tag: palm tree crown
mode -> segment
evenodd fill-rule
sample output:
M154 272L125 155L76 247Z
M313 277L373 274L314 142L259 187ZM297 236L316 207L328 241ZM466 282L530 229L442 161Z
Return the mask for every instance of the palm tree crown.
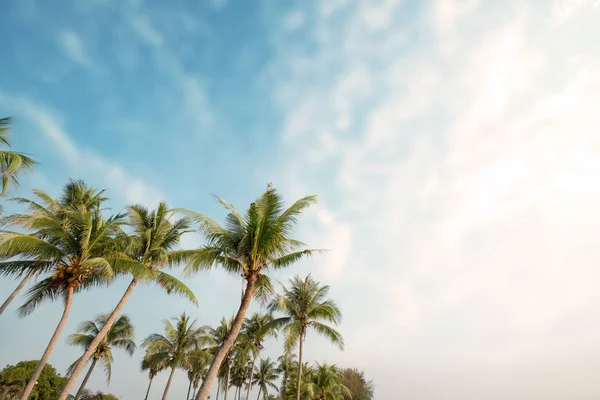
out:
M265 359L261 359L260 363L256 372L253 378L253 384L259 386L259 392L257 398L259 400L262 392L263 398L266 398L269 394L269 390L272 389L275 393L278 389L274 382L279 378L279 372L274 362L268 357Z
M101 362L105 370L107 377L107 382L110 382L113 358L112 351L113 348L120 348L124 350L131 356L135 352L136 346L134 339L134 328L128 316L122 314L108 332L108 333L96 348L93 354L93 360ZM69 336L69 344L87 349L105 324L110 314L106 313L97 316L94 321L85 321L80 324L78 328L78 332ZM68 369L70 370L74 367L75 363Z
M17 186L19 185L19 177L22 173L31 172L37 163L37 162L25 154L3 149L0 149L0 172L1 176L0 183L0 196L5 195L6 191L10 185ZM0 118L0 146L10 147L10 141L7 139L10 132L10 124L12 120L9 116L4 118Z

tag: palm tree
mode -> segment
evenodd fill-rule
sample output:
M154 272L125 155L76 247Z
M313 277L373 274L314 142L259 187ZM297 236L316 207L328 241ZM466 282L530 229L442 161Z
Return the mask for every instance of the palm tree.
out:
M318 363L310 375L309 380L309 390L315 400L343 400L345 396L351 396L350 390L342 383L343 379L343 375L341 373L334 365L329 365L325 363L319 365Z
M61 333L70 311L74 294L100 284L105 284L111 281L115 272L105 257L116 249L120 243L117 239L121 232L122 216L118 215L105 219L99 206L95 207L90 211L78 205L61 204L43 192L39 191L35 194L41 199L42 204L28 200L29 212L4 218L2 222L23 228L32 233L5 231L0 232L0 257L7 259L15 258L32 262L36 265L44 264L44 271L53 271L52 276L41 280L29 290L27 300L19 310L22 316L32 313L43 301L62 298L64 302L64 310L56 329L37 367L29 380L21 399L27 400ZM6 275L24 268L7 262L0 265L0 270Z
M299 344L298 360L299 364L297 382L302 382L303 343L309 327L343 349L343 339L340 333L333 328L320 321L325 321L337 325L341 319L341 313L334 301L326 298L329 291L329 286L322 286L308 275L304 280L297 276L290 280L291 289L283 288L283 293L270 303L269 307L270 311L281 311L286 315L275 320L275 324L283 327L285 338L285 349L289 350ZM296 400L300 400L300 386L298 383Z
M201 345L209 345L204 349L214 356L228 337L228 333L231 331L231 327L233 323L233 317L229 319L222 317L219 324L216 328L210 327L206 327L204 334L200 336L199 340ZM225 400L227 399L229 387L231 368L232 361L230 352L228 353L224 363L220 369L219 379L222 384L218 385L217 398L218 399L221 387L223 387Z
M277 328L273 323L273 318L271 314L264 314L254 313L250 318L246 320L243 329L244 333L249 339L253 356L252 365L250 373L246 400L249 400L252 388L253 376L257 359L263 347L264 340L269 337L277 337Z
M289 351L287 351L278 358L278 365L277 369L278 373L282 374L282 382L281 386L279 390L282 399L287 390L292 371L294 366L296 355Z
M94 188L90 188L82 180L71 180L64 188L61 198L57 201L41 191L37 190L32 191L45 207L52 210L55 216L64 223L68 223L68 214L61 210L66 210L79 209L91 212L98 208L103 201L108 200L104 195L104 191L99 191ZM26 255L20 259L0 262L0 274L22 279L17 287L0 307L0 315L4 312L9 305L31 278L47 272L50 266L47 260L38 261L29 255ZM42 212L38 204L26 199L18 198L13 200L23 204L27 204L32 212ZM23 219L18 215L11 218L4 218L1 223L8 224L12 222L14 218Z
M194 389L194 396L200 380L206 375L212 356L209 352L204 349L195 349L186 354L184 366L187 371L188 378L190 382L188 388L188 392L185 400L190 400L190 392L193 385Z
M142 371L148 370L149 384L145 396L145 400L147 400L150 390L152 382L158 373L168 367L168 357L165 357L160 351L155 348L157 346L149 346L146 351L144 358L142 359L141 366Z
M261 392L263 394L263 398L267 398L269 389L270 388L277 392L277 386L273 383L279 378L279 373L276 367L274 361L273 363L269 357L265 359L261 359L258 370L257 370L253 380L253 383L257 385L259 389L257 400L261 400L260 399Z
M112 256L109 260L114 267L128 271L135 271L132 280L101 331L77 364L62 393L58 400L64 400L91 356L95 348L106 334L116 319L139 282L155 282L169 294L175 293L184 296L197 305L197 301L192 291L183 283L171 275L160 269L172 262L171 257L173 250L179 243L182 235L189 231L189 221L185 218L173 221L173 213L164 202L161 202L156 210L151 212L143 206L137 205L128 207L128 224L132 231L132 235L128 237L129 242L126 249Z
M292 376L286 391L282 394L282 398L286 400L296 399L298 395L298 388L300 388L300 400L314 400L311 384L311 380L315 369L307 363L300 364L296 361L294 361L292 367ZM302 372L301 378L298 382L298 372L301 368ZM298 385L299 381L300 385Z
M0 149L0 171L1 175L0 186L0 196L4 196L7 190L10 185L17 186L19 185L19 176L23 173L30 172L38 163L25 154L3 149ZM10 143L8 139L8 136L10 132L10 124L13 119L9 117L0 118L0 146L4 146L10 148Z
M192 349L197 348L199 341L199 337L204 328L196 328L195 321L190 321L190 319L184 312L177 318L171 318L175 323L175 327L168 319L162 320L165 327L165 335L155 333L148 336L143 342L143 346L153 349L153 357L160 360L168 360L167 365L172 369L166 385L163 395L162 400L166 400L169 389L176 369L184 365L186 354Z
M89 369L82 382L80 387L75 396L75 400L79 399L86 384L97 362L99 362L103 365L107 375L107 382L110 382L113 357L112 352L112 348L123 348L131 357L136 349L136 345L133 340L134 334L134 328L127 315L121 315L109 330L105 337L96 348L92 357L92 362ZM101 314L96 317L94 321L85 321L81 323L78 329L79 333L72 334L69 338L69 343L87 350L104 325L109 318L109 314ZM69 368L68 375L76 364L78 360Z
M284 268L307 256L315 254L316 250L307 249L303 243L293 239L290 235L300 213L307 207L316 202L316 196L307 196L295 202L288 208L284 210L282 197L269 184L267 189L249 208L243 218L231 204L220 198L217 199L229 211L224 228L205 215L190 211L182 211L198 224L199 229L209 242L199 250L180 251L179 257L188 261L187 272L194 272L217 265L238 276L242 275L246 282L245 290L231 330L228 336L216 353L208 373L195 400L207 400L212 386L218 374L221 365L235 342L240 331L256 287L258 294L263 295L272 292L272 286L266 272Z

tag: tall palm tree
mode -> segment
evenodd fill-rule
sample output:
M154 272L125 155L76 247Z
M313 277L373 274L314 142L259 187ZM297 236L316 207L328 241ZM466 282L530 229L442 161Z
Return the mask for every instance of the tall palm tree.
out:
M333 365L324 364L317 364L310 375L308 382L309 390L315 400L343 400L345 395L351 397L351 391L342 383L343 379L341 372Z
M156 359L164 360L168 359L167 365L172 369L166 385L163 395L162 400L166 400L176 368L181 368L184 364L186 354L191 350L197 347L199 342L199 337L204 327L200 328L196 327L195 320L191 321L189 317L183 312L178 318L171 318L175 322L175 326L167 319L163 320L165 331L165 335L154 333L145 338L143 342L143 346L151 348L155 351L153 355Z
M285 393L286 393L294 365L296 357L296 355L290 351L285 351L282 355L278 357L278 363L277 370L282 376L282 381L281 386L279 390L282 400Z
M53 199L44 192L37 190L32 191L42 205L52 211L57 219L59 219L64 223L68 223L68 214L62 210L75 210L79 209L83 211L91 212L98 208L103 201L107 200L103 191L88 187L82 180L70 180L64 188L61 197L57 200ZM25 255L19 258L0 262L0 274L22 279L17 287L0 307L0 315L4 312L9 305L32 277L42 274L48 271L50 263L46 260L39 261L29 255ZM28 206L32 212L41 211L38 204L26 199L18 198L13 200ZM5 218L0 221L3 224L8 224L12 222L14 218L18 218L18 215L11 218Z
M167 368L169 359L157 349L156 346L149 346L147 349L143 359L142 358L141 367L142 371L148 371L149 383L144 400L148 400L149 393L151 388L151 385L153 380L159 372Z
M62 298L64 302L63 313L52 337L37 367L30 378L21 399L27 400L61 333L70 311L74 294L91 287L110 282L114 275L114 270L105 257L114 251L119 245L117 238L121 234L122 214L105 219L99 206L90 211L83 208L69 205L52 207L59 202L51 199L49 195L39 191L35 193L42 200L42 204L28 200L29 212L4 218L2 222L26 229L29 233L6 231L0 232L0 257L7 259L15 258L44 265L44 270L54 272L51 276L40 281L29 290L27 300L20 309L21 316L30 314L44 301ZM8 262L0 265L0 269L5 275L15 271L15 265Z
M182 251L179 256L186 259L188 265L185 270L192 272L218 265L237 276L243 275L246 285L239 308L235 316L232 328L228 336L216 353L208 373L195 400L207 400L212 386L218 374L220 367L236 340L242 326L256 287L259 294L271 293L272 286L266 272L284 268L307 256L313 255L317 250L306 249L306 245L294 239L290 235L299 214L306 208L316 202L316 196L307 196L298 200L287 209L283 208L283 199L269 184L267 189L248 209L243 218L231 204L220 198L217 199L228 211L225 228L203 214L190 211L183 211L196 223L208 242L205 246L197 250Z
M207 327L203 335L201 335L199 340L201 345L206 345L205 350L214 356L228 337L228 333L231 331L231 327L233 323L233 317L228 319L224 317L220 320L219 326L213 327ZM232 362L232 358L229 352L220 370L219 378L223 385L218 385L217 398L218 400L220 388L223 387L225 400L227 400L230 378Z
M17 186L19 185L19 178L21 174L32 171L37 162L24 153L19 153L4 149L0 149L0 172L1 176L0 183L0 196L4 196L7 190L10 185ZM13 119L9 117L0 118L0 146L10 148L10 141L7 139L10 132L10 124Z
M253 379L253 383L259 387L259 391L257 396L257 400L260 400L261 393L263 394L263 398L267 397L270 388L276 391L278 390L276 385L274 383L279 377L278 369L273 361L268 357L265 359L261 359L258 369Z
M263 347L264 340L269 337L277 337L277 327L273 323L273 318L271 314L264 314L254 313L250 318L246 320L243 329L244 334L248 337L250 344L253 357L252 361L252 365L248 382L248 388L246 396L246 400L250 400L250 395L252 388L253 376L257 359Z
M107 377L107 382L110 382L113 358L112 353L112 348L123 348L131 357L136 349L136 345L133 340L134 336L134 328L128 316L122 314L109 330L107 334L95 349L92 358L92 362L75 396L75 400L79 399L93 370L97 362L100 362L104 367ZM104 325L109 318L109 314L99 314L94 321L85 321L80 324L78 328L79 333L72 334L69 338L69 343L87 350ZM69 368L68 374L69 376L72 369L79 360L78 360Z
M142 205L135 205L128 207L128 225L133 232L128 238L129 243L126 249L116 254L109 259L112 265L119 269L136 271L128 287L110 315L103 328L78 363L61 394L58 400L65 400L80 373L91 356L95 348L106 334L116 319L139 282L155 282L169 294L173 293L182 295L197 305L197 301L192 291L183 283L171 275L160 269L173 262L171 255L180 241L182 235L189 231L189 221L185 218L173 220L173 211L169 209L166 203L161 202L155 211L150 211Z
M340 333L322 321L328 322L337 325L341 320L341 312L335 302L327 298L329 286L322 286L308 275L304 280L297 276L290 280L290 289L283 287L283 293L270 303L269 307L270 311L282 311L286 316L275 319L275 324L283 327L285 338L285 349L290 350L298 344L299 348L298 355L298 362L297 383L302 382L303 344L309 327L343 349L343 339ZM297 384L297 393L296 400L300 400L301 385Z

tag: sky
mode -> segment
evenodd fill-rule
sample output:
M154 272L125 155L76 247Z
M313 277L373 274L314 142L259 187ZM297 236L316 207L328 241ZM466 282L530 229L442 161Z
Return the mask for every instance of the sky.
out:
M107 190L115 213L132 202L153 206L159 201L200 211L221 222L226 214L210 196L217 193L242 210L272 182L288 201L316 192L321 201L300 219L296 234L313 247L330 249L329 253L273 276L283 284L290 276L309 273L328 286L345 316L339 328L347 343L343 353L313 333L307 337L306 359L362 369L376 384L376 399L437 400L508 399L580 400L600 398L600 293L597 289L600 253L600 111L600 2L596 0L411 0L195 0L106 0L68 1L10 0L0 3L0 115L14 115L13 148L33 154L42 165L12 195L23 195L35 187L56 195L71 176ZM137 288L125 310L136 326L136 341L162 329L161 320L187 311L202 324L214 324L237 309L241 281L216 270L185 279L200 300L198 308L153 287ZM0 366L40 357L60 316L60 303L46 304L22 320L14 313L20 297L0 320ZM80 352L64 342L79 322L112 308L128 282L122 281L77 297L63 335L49 362L62 373ZM139 371L140 349L132 358L116 350L112 384L108 388L99 370L88 385L129 399L143 396L148 378ZM169 398L183 398L188 386L184 371L177 372ZM163 373L154 382L151 398L159 398L167 378ZM282 342L269 341L264 355L278 356ZM184 237L184 248L203 243L197 234ZM7 295L17 282L0 280L0 294Z

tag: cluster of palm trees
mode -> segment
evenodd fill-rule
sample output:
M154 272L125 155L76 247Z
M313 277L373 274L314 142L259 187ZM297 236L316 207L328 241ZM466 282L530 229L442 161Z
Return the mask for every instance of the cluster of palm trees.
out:
M302 279L297 277L290 280L289 288L283 288L283 293L270 301L266 313L255 313L245 319L240 333L224 359L217 375L217 399L222 391L226 400L230 389L234 388L233 400L249 400L252 388L258 388L257 400L267 399L270 394L278 393L280 399L318 399L321 393L329 393L328 399L339 399L347 390L341 383L342 376L336 368L325 364L312 368L302 363L303 344L308 330L312 329L326 337L339 347L343 347L343 338L330 324L336 325L342 316L334 301L326 298L329 288L318 283L310 275ZM161 370L169 370L169 377L162 398L166 400L176 369L185 369L189 381L187 399L195 398L199 382L207 379L208 371L214 356L228 339L235 318L222 318L218 327L198 326L185 313L172 320L164 320L165 334L151 334L142 342L146 350L141 369L149 371L149 383L146 395L147 400L153 379ZM285 353L280 357L278 366L269 358L261 358L264 340L283 334ZM323 387L323 376L327 372L336 376L329 377L331 388ZM281 378L283 384L278 388L274 382ZM298 345L298 362L293 351Z
M28 290L24 304L18 309L21 316L29 315L44 301L63 300L63 312L37 367L29 379L20 400L27 400L44 366L48 361L67 321L73 303L81 291L111 284L117 276L130 278L130 284L111 312L82 327L80 336L71 336L71 342L84 348L83 354L70 368L68 381L58 400L67 399L77 379L92 359L88 376L98 361L111 359L109 331L118 328L119 315L137 285L154 282L170 294L178 294L197 304L195 296L184 283L164 271L165 267L184 266L187 276L216 266L243 279L243 291L239 309L232 319L213 330L203 327L197 328L183 315L174 325L165 321L165 335L151 335L142 343L148 350L142 366L148 369L151 377L163 369L172 370L162 399L166 398L176 368L185 368L195 391L199 385L195 400L206 400L216 380L227 390L230 384L240 388L245 385L251 388L255 380L254 372L262 341L260 334L268 326L283 330L287 351L299 344L296 382L302 382L302 345L308 330L312 329L341 345L341 335L322 321L338 324L340 313L335 303L326 299L327 289L310 278L295 278L282 294L276 295L267 272L287 267L301 259L319 253L290 236L300 212L316 202L316 196L305 196L286 208L279 194L270 184L242 216L229 202L216 198L228 211L223 227L202 213L172 209L162 201L154 211L140 205L131 205L122 213L107 215L105 192L91 187L81 180L70 180L57 199L40 190L33 190L34 199L21 198L11 199L27 209L0 219L0 270L0 276L21 279L19 284L0 309L0 315L31 279L36 281ZM2 195L10 183L17 184L19 173L30 169L36 162L23 154L0 149L0 166ZM278 317L245 318L253 298L269 303L268 311L283 313ZM205 236L205 244L195 249L178 249L182 234L195 231ZM7 118L0 121L0 142L7 144ZM296 398L300 400L304 385L296 385ZM250 361L253 366L246 379L246 368ZM257 383L267 395L269 385L261 386ZM260 376L261 359L256 375ZM135 348L130 342L125 349Z

